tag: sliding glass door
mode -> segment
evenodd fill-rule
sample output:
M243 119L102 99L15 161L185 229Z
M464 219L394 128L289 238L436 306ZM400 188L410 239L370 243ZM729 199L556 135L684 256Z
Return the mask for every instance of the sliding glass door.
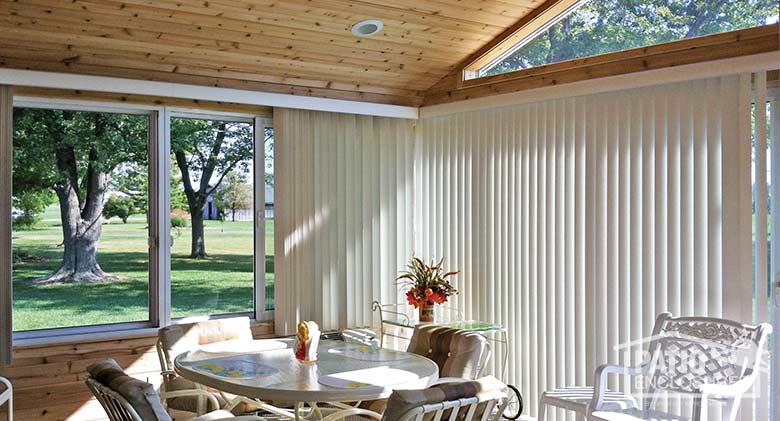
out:
M171 164L170 185L172 246L171 251L171 314L173 318L239 313L253 313L254 309L255 194L254 183L254 126L252 120L230 119L190 116L173 116L171 120Z

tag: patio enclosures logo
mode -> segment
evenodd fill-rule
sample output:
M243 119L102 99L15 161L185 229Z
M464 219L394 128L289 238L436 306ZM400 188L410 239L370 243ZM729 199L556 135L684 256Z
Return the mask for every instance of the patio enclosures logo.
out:
M725 386L733 390L747 388L741 392L743 397L759 397L765 389L751 379L769 378L769 358L760 334L760 329L718 322L686 320L668 320L663 323L659 333L643 339L618 345L614 348L623 356L622 361L643 361L636 376L632 376L629 387L635 396L644 399L646 408L657 400L681 397L698 397L704 392Z

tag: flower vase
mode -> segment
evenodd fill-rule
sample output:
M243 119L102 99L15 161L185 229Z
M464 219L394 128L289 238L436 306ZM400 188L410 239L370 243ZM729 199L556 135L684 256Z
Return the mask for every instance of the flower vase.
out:
M434 304L429 302L425 302L419 309L419 321L422 323L434 323Z

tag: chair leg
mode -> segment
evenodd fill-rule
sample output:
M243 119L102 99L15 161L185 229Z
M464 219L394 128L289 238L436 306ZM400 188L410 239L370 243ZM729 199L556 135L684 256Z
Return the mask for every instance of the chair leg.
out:
M538 417L538 421L546 421L546 407L547 405L545 397L543 395L540 401L540 405Z

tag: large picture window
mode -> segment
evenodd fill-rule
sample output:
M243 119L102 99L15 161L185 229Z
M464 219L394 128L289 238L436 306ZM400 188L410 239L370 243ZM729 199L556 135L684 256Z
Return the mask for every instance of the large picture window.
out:
M149 119L146 115L16 107L13 118L13 272L14 293L13 312L14 331L21 331L149 320L149 265L147 212L149 203L148 184L148 133Z
M15 102L13 113L12 241L13 257L13 331L16 339L48 338L64 335L160 326L183 318L246 314L261 320L271 317L274 306L274 271L273 130L270 119L238 114L215 115L161 107L123 106L73 101L51 101L27 98Z

